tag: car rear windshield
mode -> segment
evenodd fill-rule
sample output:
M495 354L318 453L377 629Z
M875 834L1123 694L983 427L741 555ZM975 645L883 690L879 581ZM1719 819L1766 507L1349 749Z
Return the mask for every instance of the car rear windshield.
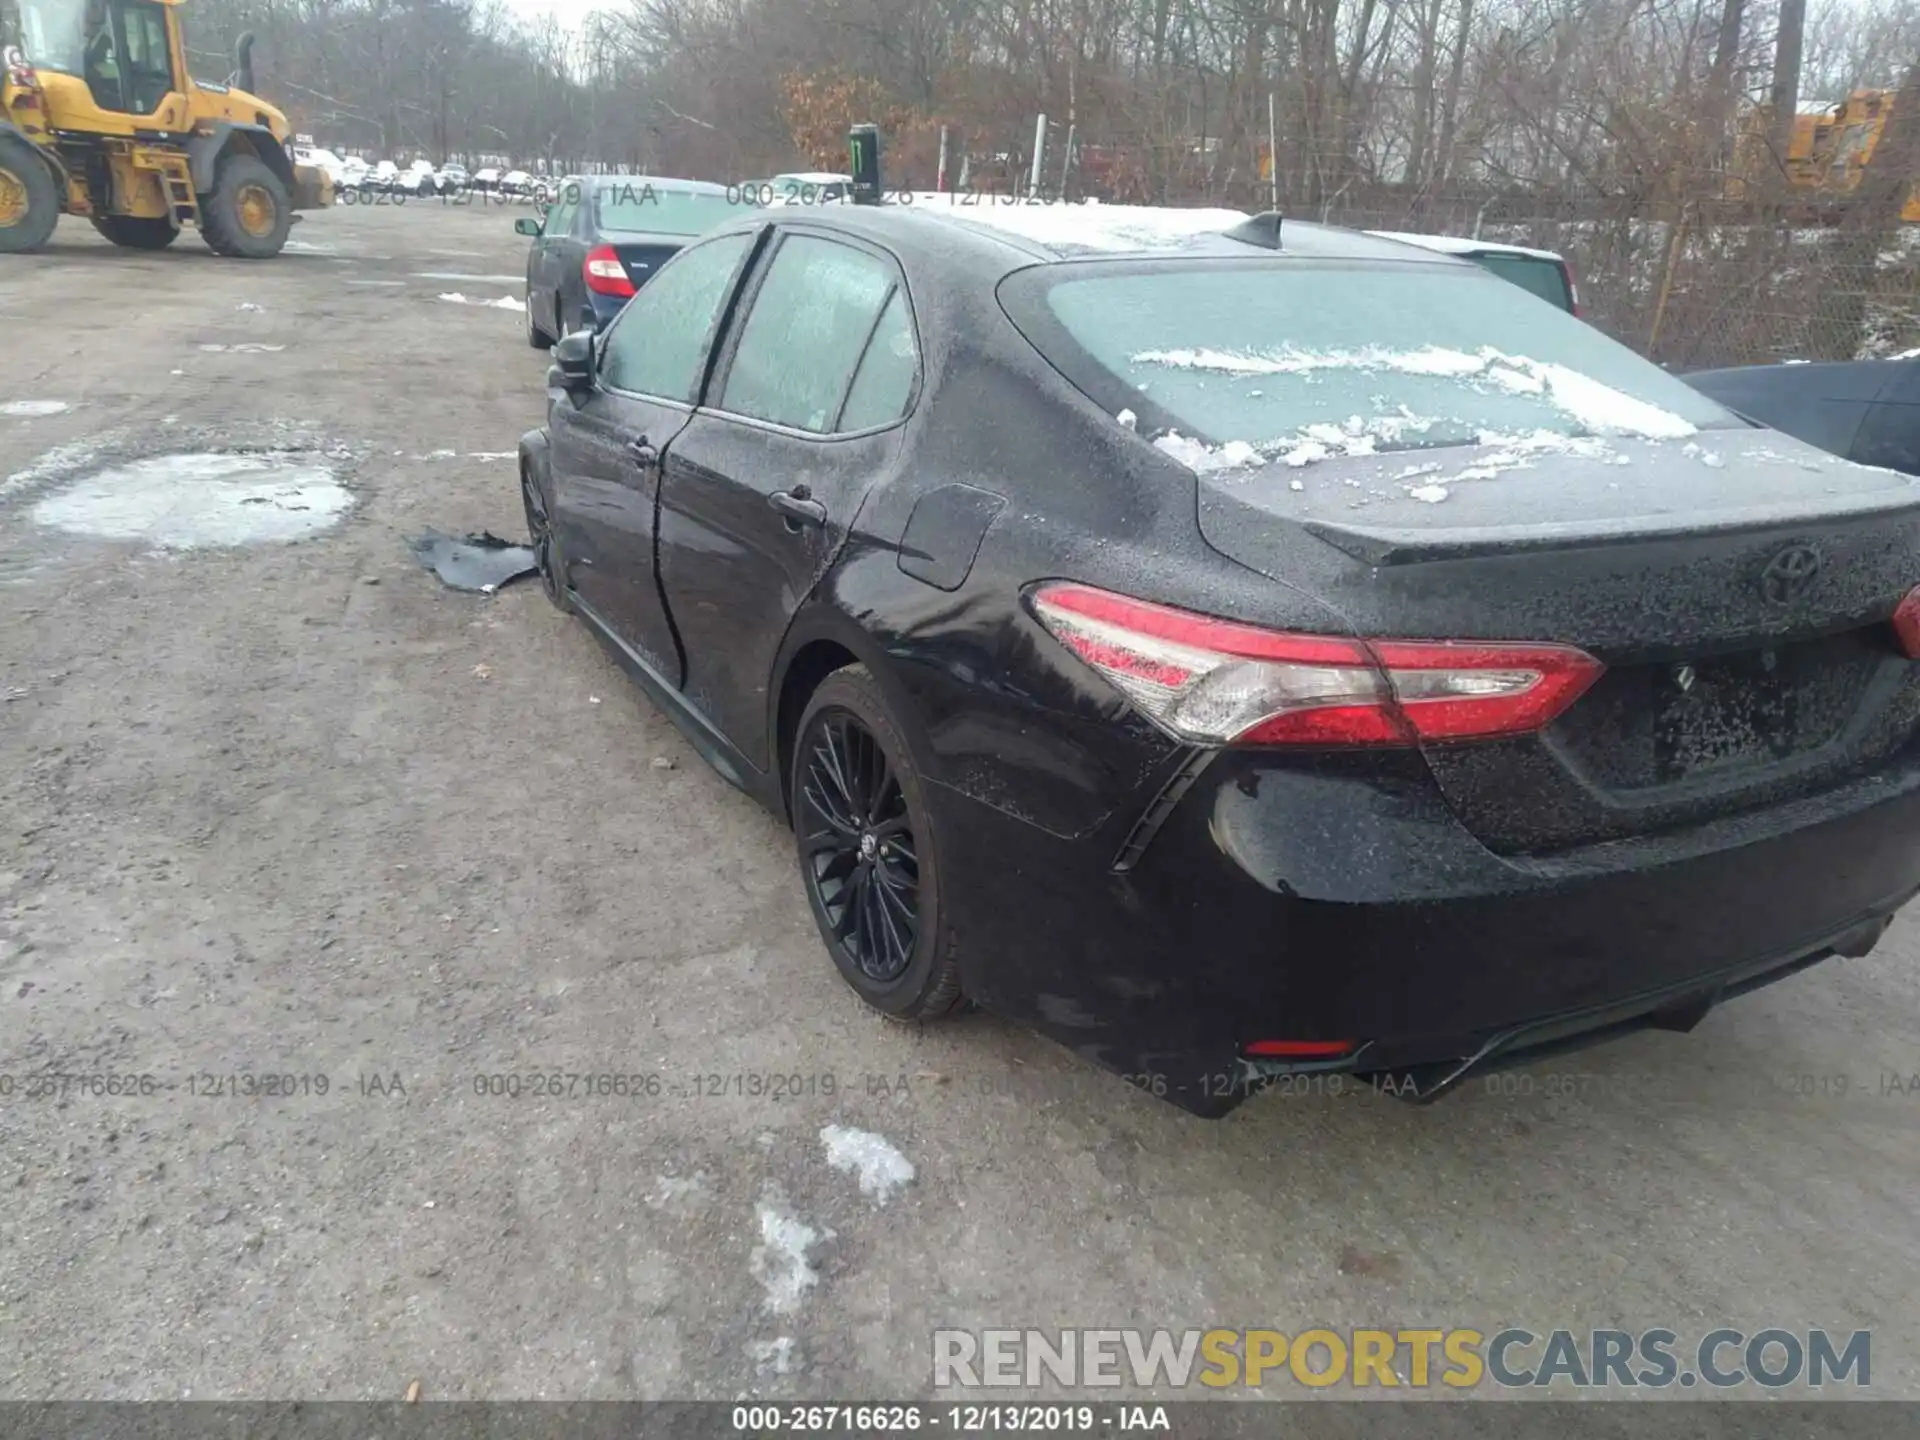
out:
M1471 258L1491 273L1520 286L1529 292L1561 308L1572 311L1573 299L1566 273L1561 263L1547 258L1497 252L1475 253Z
M618 182L596 192L596 220L601 231L658 233L690 236L702 233L738 212L723 192L709 193L668 190L652 184Z
M1297 260L1108 262L1037 267L1012 275L1000 291L1009 314L1033 343L1084 392L1115 414L1132 409L1142 431L1173 432L1215 445L1245 442L1263 450L1302 443L1330 445L1351 453L1474 443L1483 436L1631 434L1662 438L1741 423L1716 403L1576 318L1481 270L1461 266Z

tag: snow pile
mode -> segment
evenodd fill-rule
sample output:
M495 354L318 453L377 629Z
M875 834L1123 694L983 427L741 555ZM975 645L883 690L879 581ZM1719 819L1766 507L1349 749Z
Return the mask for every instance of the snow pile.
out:
M512 296L504 296L494 300L484 300L476 298L470 298L459 292L441 293L438 297L441 302L524 312L526 308L525 300Z
M915 1168L895 1146L878 1134L848 1127L829 1125L821 1128L820 1135L828 1163L836 1170L857 1174L860 1191L878 1205L885 1205L895 1192L914 1180Z
M1477 354L1433 345L1405 351L1370 345L1352 350L1306 351L1291 347L1269 354L1187 349L1140 352L1131 358L1137 364L1238 375L1305 375L1328 370L1381 371L1491 385L1512 394L1537 397L1591 432L1657 439L1680 438L1697 433L1692 423L1561 364L1508 355L1485 346Z
M9 418L39 418L63 413L70 408L68 402L53 400L15 400L0 404L0 415Z
M750 1269L765 1291L764 1307L773 1313L789 1314L797 1310L807 1293L818 1283L819 1275L808 1260L807 1251L823 1237L788 1211L772 1203L762 1202L757 1208L761 1244L755 1247L750 1258Z
M970 204L951 193L915 192L912 206L1049 246L1114 252L1163 247L1171 241L1227 231L1249 219L1245 212L1228 209L1185 209L1097 204L1026 203L1013 197L979 196Z

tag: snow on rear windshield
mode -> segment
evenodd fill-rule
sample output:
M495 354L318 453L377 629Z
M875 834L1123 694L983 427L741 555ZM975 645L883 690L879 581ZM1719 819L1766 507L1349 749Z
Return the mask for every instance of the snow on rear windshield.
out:
M1046 290L1047 306L1073 343L1101 368L1130 385L1177 423L1171 428L1217 446L1239 441L1264 449L1294 447L1339 425L1366 443L1338 448L1382 451L1475 443L1483 434L1620 435L1673 438L1740 423L1714 402L1574 317L1485 272L1436 266L1199 266L1063 279Z

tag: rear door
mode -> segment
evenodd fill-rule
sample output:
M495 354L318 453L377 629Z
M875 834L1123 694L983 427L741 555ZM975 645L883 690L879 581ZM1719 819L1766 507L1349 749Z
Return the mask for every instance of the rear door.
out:
M790 621L838 553L869 489L890 469L900 452L900 426L918 390L919 354L912 312L901 275L889 255L841 237L794 227L785 231L760 274L702 407L667 448L660 512L660 579L685 651L687 697L755 766L768 767L768 687L774 659Z
M664 452L687 423L707 371L715 337L759 232L722 235L684 252L645 293L625 308L600 342L596 384L585 397L555 402L549 422L556 526L571 587L592 615L672 685L680 682L680 654L660 601L654 566L655 511Z

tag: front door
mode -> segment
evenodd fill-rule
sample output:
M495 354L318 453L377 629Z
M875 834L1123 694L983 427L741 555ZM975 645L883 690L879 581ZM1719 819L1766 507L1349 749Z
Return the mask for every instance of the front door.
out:
M661 602L654 563L656 507L660 491L661 460L692 414L723 311L759 233L743 232L720 236L684 251L620 315L600 342L595 388L581 400L556 402L549 422L556 528L568 583L594 616L670 684L681 683L682 661Z
M658 549L660 581L685 650L687 697L755 766L768 768L768 692L774 660L791 618L832 564L868 492L900 453L900 426L917 387L918 361L912 315L898 270L883 252L798 229L787 232L765 266L702 407L667 448L662 486Z

